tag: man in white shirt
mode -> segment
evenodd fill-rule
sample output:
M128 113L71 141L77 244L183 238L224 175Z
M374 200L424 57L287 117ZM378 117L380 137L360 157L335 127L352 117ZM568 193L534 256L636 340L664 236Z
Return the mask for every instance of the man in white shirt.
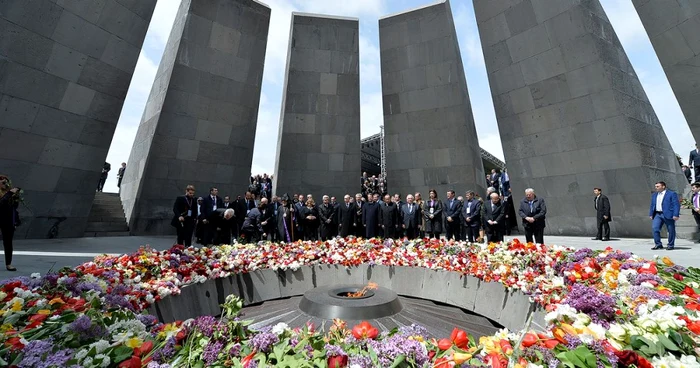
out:
M652 222L652 229L655 246L651 250L663 249L663 247L660 236L661 227L665 225L668 232L668 239L667 250L673 250L675 245L675 222L679 219L680 211L680 203L677 194L673 191L667 188L665 182L661 181L655 184L656 193L652 194L649 215Z

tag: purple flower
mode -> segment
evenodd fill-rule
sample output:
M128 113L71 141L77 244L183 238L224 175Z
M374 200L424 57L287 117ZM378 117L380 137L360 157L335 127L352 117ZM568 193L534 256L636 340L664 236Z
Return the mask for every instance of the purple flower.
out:
M663 279L656 275L652 274L643 273L641 274L637 274L634 279L631 283L634 285L640 285L644 282L648 282L655 283L659 285L663 285L665 282Z
M415 361L418 366L421 366L428 361L428 357L422 345L417 341L408 339L405 335L397 334L380 341L374 340L369 341L368 344L375 352L382 366L391 366L395 359L401 355L403 355L408 359Z
M589 315L593 321L600 323L605 327L609 326L609 321L613 321L615 314L615 308L616 304L614 298L601 292L594 288L578 284L574 284L571 290L564 301L564 304L567 304L581 312Z
M209 341L205 347L202 354L202 358L206 363L208 365L213 365L218 359L219 354L223 348L223 344L218 341Z
M240 343L236 343L230 348L228 354L231 356L235 357L239 356L240 353L242 349L242 347Z
M174 337L170 337L164 345L162 349L155 351L153 355L153 360L162 363L167 361L174 356L175 352L176 339Z
M326 356L327 358L335 356L346 356L347 354L341 347L336 345L327 344L324 346L324 350L326 350Z
M212 337L215 329L218 327L218 323L215 317L211 316L202 316L195 319L193 327L203 334L204 336L208 337Z
M102 326L98 324L93 324L91 319L86 315L83 314L74 321L68 326L68 330L76 333L81 341L84 341L102 337L107 333L106 329Z
M147 327L155 326L158 322L157 318L154 316L146 314L137 314L137 319Z
M65 366L68 361L73 355L73 349L63 349L53 353L54 345L50 340L35 340L29 342L25 347L23 351L24 355L18 366L20 368L38 368L61 367Z
M687 272L687 268L683 266L679 265L673 265L675 266L665 268L664 271L668 273L685 273Z
M372 368L373 366L371 358L361 355L351 355L350 357L349 355L348 365L351 366L356 365L362 368Z
M277 335L270 332L261 332L256 335L250 340L252 346L259 351L267 353L273 345L279 342L279 339Z

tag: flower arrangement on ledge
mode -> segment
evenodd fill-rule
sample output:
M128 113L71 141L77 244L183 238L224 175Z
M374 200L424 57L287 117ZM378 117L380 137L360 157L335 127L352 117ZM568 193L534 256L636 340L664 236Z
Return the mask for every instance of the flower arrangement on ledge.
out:
M646 260L629 253L609 249L598 251L512 242L486 245L432 240L398 241L371 239L341 239L324 242L268 243L197 248L178 246L160 252L146 247L130 255L97 257L94 261L50 275L13 278L0 283L0 366L25 367L314 367L471 367L475 366L532 368L541 367L589 368L598 367L698 367L700 332L700 269L675 265L669 258ZM332 264L350 267L362 264L404 266L454 271L522 291L547 309L547 330L503 331L476 339L457 329L448 337L429 337L421 326L408 326L381 333L367 321L352 327L337 319L327 332L316 331L312 325L298 330L281 324L254 331L237 317L243 302L232 296L226 299L220 318L205 316L163 325L142 312L149 304L180 291L183 286L261 269L296 269L305 265Z

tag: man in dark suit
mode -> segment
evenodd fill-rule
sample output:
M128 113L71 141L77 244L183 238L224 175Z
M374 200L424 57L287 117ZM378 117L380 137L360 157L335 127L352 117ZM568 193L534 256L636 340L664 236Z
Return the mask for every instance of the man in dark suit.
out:
M655 246L651 250L657 250L663 248L660 236L661 227L665 225L668 232L668 239L667 250L673 250L675 246L675 238L676 234L675 227L675 222L679 219L680 213L680 203L677 194L673 191L667 188L665 182L661 181L655 184L656 192L652 195L651 200L649 215L652 222L652 229Z
M459 240L460 232L460 213L462 209L462 203L455 198L455 192L452 190L447 190L447 199L444 205L444 221L446 232L446 239L448 240L452 239Z
M413 240L419 236L419 227L422 220L422 216L419 205L414 202L414 196L409 194L407 197L407 202L401 206L400 217L401 222L405 235L409 240Z
M529 188L525 190L525 198L520 202L519 211L519 215L523 220L523 224L526 234L526 242L530 243L534 240L537 244L544 244L543 235L545 226L546 212L546 205L544 199L537 197L533 188Z
M461 216L464 221L464 225L466 233L466 239L471 243L473 243L479 235L479 231L481 223L481 202L475 198L475 194L472 190L465 193L465 202L461 212L462 216Z
M368 195L368 202L362 205L362 223L365 230L365 238L370 239L379 236L379 232L378 231L380 223L380 204L376 202L380 199L378 194ZM369 198L373 198L370 201Z
M117 179L117 187L120 189L121 184L125 171L127 164L124 162L123 162L118 170Z
M245 219L247 212L247 203L246 199L249 197L247 192L244 199L239 195L234 202L233 206L236 225L234 230L235 234L234 235L237 239L241 234L241 228Z
M402 238L404 235L404 230L401 225L400 227L401 218L400 220L402 206L403 206L404 202L402 201L399 193L395 193L392 197L392 201L395 205L397 210L399 213L399 226L397 227L395 237L398 238Z
M104 185L108 177L108 173L111 169L111 165L107 162L105 162L103 166L98 184L97 191L102 193Z
M231 239L232 229L235 225L234 210L230 208L226 208L222 206L212 213L208 219L211 225L215 228L216 234L213 240L213 245L226 244L231 244Z
M272 216L271 221L274 225L274 229L273 227L268 234L271 241L276 242L281 238L276 224L278 224L278 216L280 208L282 204L279 198L273 194L271 202L268 206L270 210Z
M335 196L333 196L332 195L330 203L332 207L333 205L334 210L333 221L333 225L331 229L331 233L330 236L333 237L339 236L338 235L339 213L339 209L340 205L337 201Z
M260 212L260 217L259 219L265 236L260 240L268 240L267 238L275 229L277 224L273 220L273 210L270 208L268 199L266 197L262 197L259 201L258 209Z
M611 220L611 215L609 199L603 194L601 188L594 188L594 208L596 209L597 229L597 236L592 240L597 240L610 241L610 230L609 223Z
M362 194L358 193L355 196L355 202L354 202L356 214L356 222L355 235L358 237L366 237L366 230L364 226L363 217L363 209L367 202L363 200ZM368 196L372 196L372 194L368 194Z
M303 235L301 234L304 234L303 229L302 222L300 217L302 213L302 211L305 206L306 200L303 194L301 194L297 196L297 201L294 205L294 209L296 214L295 217L296 222L297 220L296 227L296 231L299 236L303 239Z
M490 187L494 187L496 192L500 194L500 187L501 181L500 179L501 175L499 171L495 169L492 169L490 177ZM486 198L488 202L488 200L490 199Z
M490 195L491 198L484 203L485 209L485 216L484 220L485 226L485 230L488 242L493 242L495 243L503 241L503 234L505 227L505 206L502 205L499 194L495 192Z
M700 181L700 149L698 149L698 145L696 144L695 146L696 148L690 152L688 164L691 168L694 168L694 177L693 181Z
M688 183L692 183L693 178L692 171L687 165L682 165L682 171L688 182Z
M204 218L203 222L205 226L204 229L204 238L203 236L204 245L212 244L214 237L216 233L216 228L210 223L209 219L213 212L214 212L223 205L223 201L218 195L218 189L214 187L210 187L210 195L204 198L203 208L203 212Z
M379 233L386 239L392 239L396 238L397 232L399 225L399 212L396 204L392 201L392 197L388 194L384 196L384 203L381 204L380 209L380 226L382 231Z
M692 213L699 230L700 230L700 182L696 182L691 185L692 193L693 191L692 199L693 209ZM696 243L700 243L700 238L694 242Z
M321 240L325 241L332 238L332 229L335 225L334 221L335 213L335 209L331 203L329 196L325 195L322 197L323 203L319 207L318 211L320 219L320 230Z
M347 193L344 197L344 203L338 207L337 213L338 215L339 233L341 237L345 238L350 235L354 235L354 230L356 226L357 220L355 205L350 202L351 198Z
M185 195L177 197L173 207L174 216L170 224L177 229L177 244L181 244L186 246L190 246L192 242L192 237L198 215L197 211L198 207L195 202L197 200L194 198L195 188L191 185L187 185Z

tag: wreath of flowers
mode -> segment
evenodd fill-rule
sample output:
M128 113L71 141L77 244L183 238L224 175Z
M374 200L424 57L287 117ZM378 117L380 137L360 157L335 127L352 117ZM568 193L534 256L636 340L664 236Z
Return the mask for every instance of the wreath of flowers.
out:
M389 240L349 238L324 242L268 243L195 248L178 245L161 252L144 246L131 255L101 256L79 266L43 276L20 277L0 282L0 365L22 367L253 367L261 366L300 367L525 367L699 367L700 317L700 269L677 265L667 258L648 260L610 248L600 251L510 242L486 245L436 240ZM150 304L179 292L183 286L261 269L296 269L304 265L331 264L352 267L363 263L372 265L407 266L452 271L503 284L504 288L521 290L546 309L547 330L500 331L494 335L475 338L456 328L450 336L430 337L421 326L411 325L381 333L367 321L352 327L337 319L327 331L317 331L313 325L294 330L282 323L256 330L238 317L243 301L232 295L225 300L221 317L204 316L168 324L158 323L155 317L142 313Z

